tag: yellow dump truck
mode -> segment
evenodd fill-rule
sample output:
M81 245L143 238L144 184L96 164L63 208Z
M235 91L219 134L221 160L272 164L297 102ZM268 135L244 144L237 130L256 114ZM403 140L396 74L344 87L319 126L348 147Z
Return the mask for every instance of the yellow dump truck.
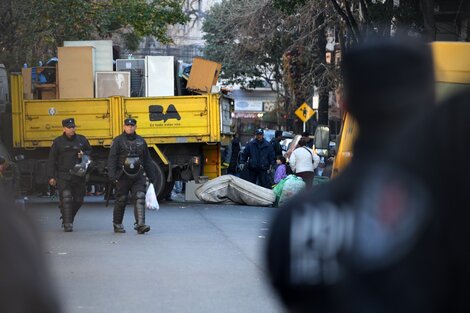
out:
M23 77L14 73L11 77L11 96L12 148L21 170L23 189L27 190L39 184L46 184L45 167L48 154L53 139L62 133L61 119L74 116L77 126L77 133L84 135L88 138L93 148L94 165L89 172L89 182L106 182L106 162L112 139L122 133L123 119L130 117L135 118L138 123L137 133L147 141L151 155L156 164L159 185L155 186L160 199L171 193L175 180L198 180L200 176L216 177L221 174L221 163L220 146L224 136L229 136L233 103L233 99L219 93L199 95L137 98L117 97L82 99L34 100L23 99Z
M456 92L470 86L470 42L433 42L431 45L434 61L434 65L436 80L436 95L439 102ZM333 168L332 176L334 177L340 174L345 167L349 163L353 156L353 148L359 129L356 121L349 114L345 114L341 132L339 146Z

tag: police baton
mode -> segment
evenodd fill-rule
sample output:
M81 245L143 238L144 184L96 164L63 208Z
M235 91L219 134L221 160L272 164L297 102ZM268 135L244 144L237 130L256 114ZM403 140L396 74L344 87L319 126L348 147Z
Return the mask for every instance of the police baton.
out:
M106 202L105 206L108 207L109 201L111 195L111 191L113 187L113 181L109 180L111 181L108 181L105 188L106 188L105 192L105 196Z

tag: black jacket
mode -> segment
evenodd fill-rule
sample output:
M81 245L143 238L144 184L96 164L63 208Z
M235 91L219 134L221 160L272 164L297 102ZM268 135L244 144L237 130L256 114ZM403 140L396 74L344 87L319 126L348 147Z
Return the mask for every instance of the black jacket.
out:
M108 163L107 167L109 179L113 181L118 180L123 173L123 169L124 161L131 151L129 149L135 149L135 152L139 157L143 165L145 171L150 181L154 181L156 176L155 171L155 167L149 154L147 144L143 137L136 134L129 135L124 132L115 138L112 143L108 159Z
M262 141L258 141L255 139L249 142L242 153L241 162L242 163L248 162L249 169L260 170L268 170L270 166L275 166L275 155L273 147L269 142L264 139Z
M276 138L273 138L270 142L274 149L275 154L276 158L278 156L282 156L282 148L280 142L281 141Z
M75 134L73 137L69 138L64 134L54 139L49 155L47 166L47 175L49 179L59 177L66 178L70 175L69 171L78 163L81 161L78 157L78 153L82 150L85 155L90 155L92 150L87 138L82 135Z

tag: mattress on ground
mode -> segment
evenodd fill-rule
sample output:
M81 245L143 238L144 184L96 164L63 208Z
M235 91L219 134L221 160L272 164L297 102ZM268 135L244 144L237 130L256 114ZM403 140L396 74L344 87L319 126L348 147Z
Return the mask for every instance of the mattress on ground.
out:
M195 192L196 196L202 201L212 203L233 203L250 205L255 206L268 206L273 204L276 198L274 192L270 189L265 188L252 183L232 175L224 175L211 180L196 189Z

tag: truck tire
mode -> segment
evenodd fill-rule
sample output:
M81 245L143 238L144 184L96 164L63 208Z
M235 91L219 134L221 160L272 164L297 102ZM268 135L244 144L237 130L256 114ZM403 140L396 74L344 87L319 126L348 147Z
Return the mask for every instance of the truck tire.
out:
M164 193L165 193L166 180L166 176L164 171L161 165L155 162L154 162L156 169L156 181L154 186L158 201L159 200L163 200L165 197Z

